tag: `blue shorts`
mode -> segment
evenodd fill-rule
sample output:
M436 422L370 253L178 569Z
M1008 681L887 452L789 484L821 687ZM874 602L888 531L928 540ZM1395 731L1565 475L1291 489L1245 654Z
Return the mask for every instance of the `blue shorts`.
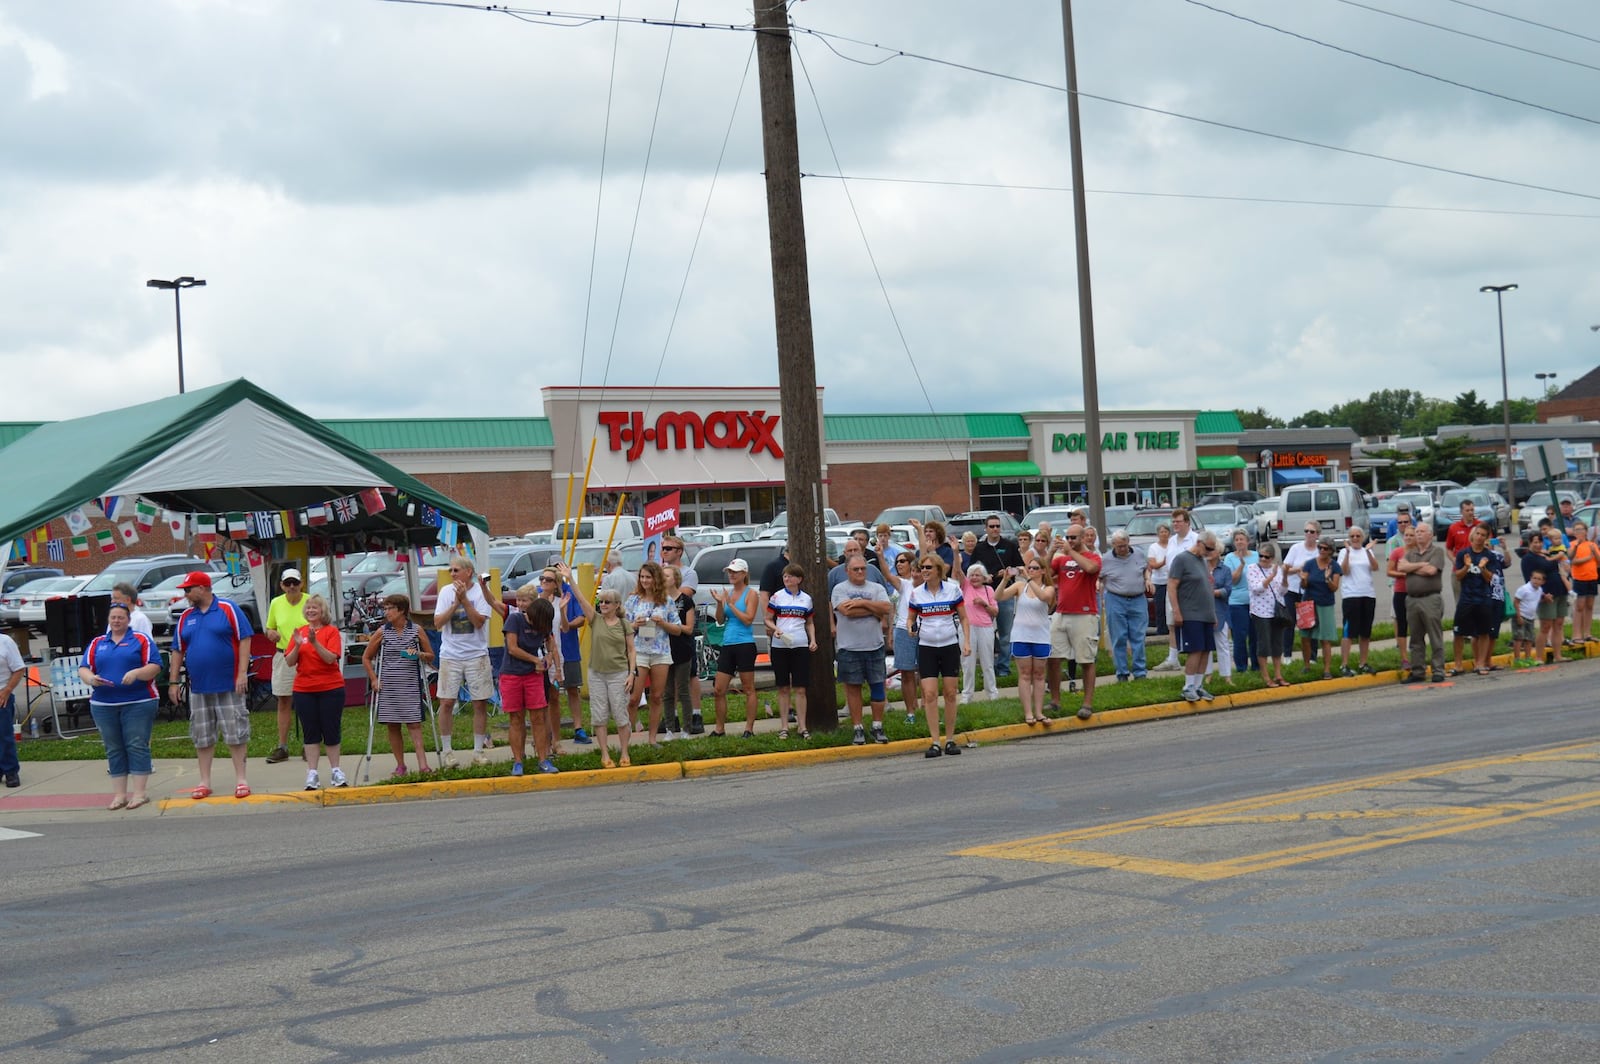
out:
M903 672L916 672L919 664L918 655L919 648L916 640L906 628L895 627L894 632L894 663L896 670Z
M1178 638L1178 648L1180 653L1195 653L1215 651L1215 624L1201 621L1184 620L1179 627Z
M1044 659L1050 658L1051 647L1049 643L1035 643L1013 642L1011 646L1011 653L1013 658L1025 658L1030 657Z
M842 684L867 684L875 690L881 689L885 676L885 659L882 649L868 651L836 650L836 668L838 681Z

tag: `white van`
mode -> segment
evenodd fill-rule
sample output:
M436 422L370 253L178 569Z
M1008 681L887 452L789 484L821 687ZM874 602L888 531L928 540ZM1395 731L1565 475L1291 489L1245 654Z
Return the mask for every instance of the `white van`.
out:
M574 523L577 527L576 542L582 544L614 542L618 543L633 539L642 539L645 533L642 518L631 515L613 516L586 516L580 519L559 522L550 532L556 544L569 542Z
M1351 528L1356 527L1365 531L1368 526L1368 515L1362 491L1352 483L1325 483L1284 487L1279 497L1277 524L1279 533L1288 543L1297 540L1308 522L1314 520L1321 526L1323 535L1342 547Z

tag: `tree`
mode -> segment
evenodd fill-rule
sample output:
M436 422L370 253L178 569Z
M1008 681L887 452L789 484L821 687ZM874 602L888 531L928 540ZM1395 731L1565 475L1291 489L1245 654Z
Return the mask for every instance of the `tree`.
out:
M1289 422L1288 427L1293 428L1315 428L1326 427L1330 424L1328 414L1320 410L1310 410Z
M1411 454L1396 470L1400 478L1416 480L1451 480L1464 484L1478 477L1495 475L1499 468L1500 460L1496 454L1470 454L1465 451L1470 441L1467 437L1461 436L1441 440L1428 435L1422 442L1422 451Z
M1457 396L1453 402L1455 413L1455 423L1467 426L1482 426L1490 423L1492 418L1488 405L1477 397L1475 390L1469 390Z
M1244 429L1284 428L1285 424L1282 420L1271 415L1262 407L1258 407L1253 411L1246 411L1238 409L1234 411Z
M1457 412L1455 404L1443 400L1427 398L1421 401L1413 415L1403 424L1402 433L1407 436L1429 436L1435 433L1441 426L1454 423Z

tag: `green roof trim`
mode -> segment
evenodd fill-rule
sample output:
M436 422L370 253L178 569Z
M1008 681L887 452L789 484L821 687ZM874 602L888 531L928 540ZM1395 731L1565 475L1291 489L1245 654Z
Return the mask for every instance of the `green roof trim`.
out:
M324 424L358 446L371 451L520 449L554 447L554 439L548 418L524 417L490 418L424 418L327 419Z
M1239 455L1198 455L1197 460L1197 469L1204 470L1239 469L1247 468L1247 462Z
M1229 410L1223 411L1202 411L1197 414L1195 421L1195 431L1197 435L1212 434L1239 434L1245 430L1236 412Z
M824 416L825 440L830 443L898 441L927 441L931 442L1008 439L1026 441L1029 437L1028 425L1020 414L994 413L971 413L967 414L829 414Z
M971 476L981 479L1019 479L1041 477L1042 473L1038 465L1030 461L1002 461L980 462L970 462Z
M0 448L6 447L40 426L44 422L0 422Z

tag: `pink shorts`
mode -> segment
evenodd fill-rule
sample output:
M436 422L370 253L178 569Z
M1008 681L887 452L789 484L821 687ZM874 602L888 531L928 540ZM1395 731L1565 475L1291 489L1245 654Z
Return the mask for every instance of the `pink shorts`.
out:
M501 708L509 714L526 710L541 710L547 707L545 675L542 671L524 675L501 674Z

